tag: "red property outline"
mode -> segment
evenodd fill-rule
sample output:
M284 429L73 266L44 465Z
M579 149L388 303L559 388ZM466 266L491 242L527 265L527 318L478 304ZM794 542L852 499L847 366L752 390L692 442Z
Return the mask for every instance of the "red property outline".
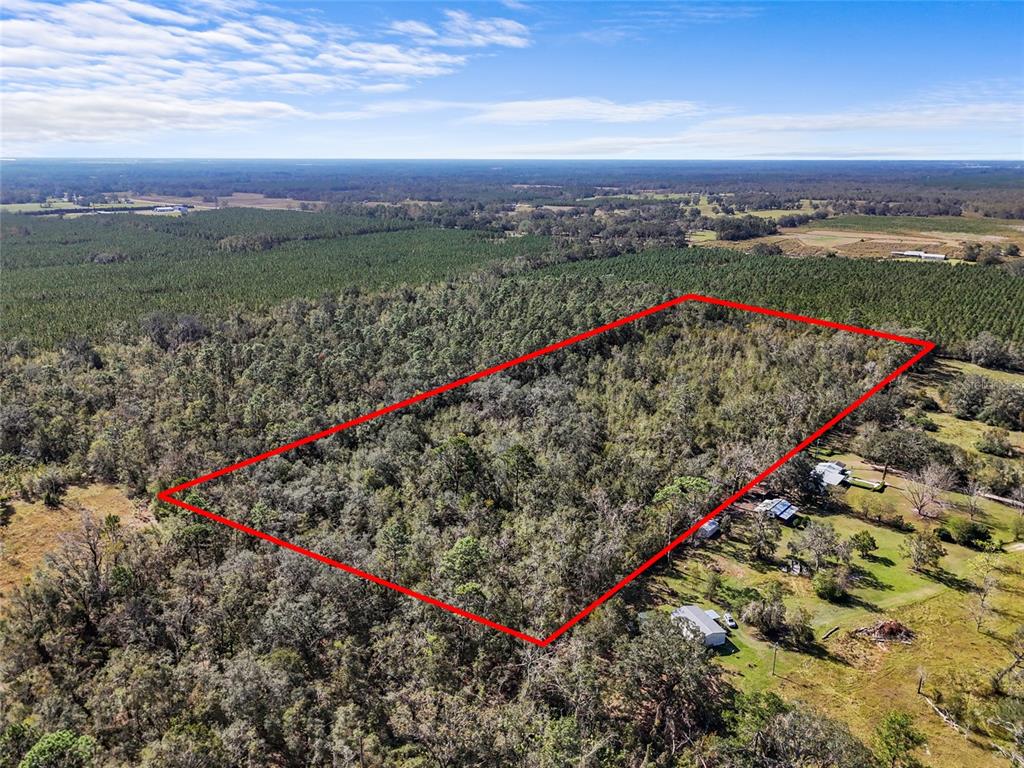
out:
M717 516L756 485L813 442L933 350L936 345L932 342L721 299L694 294L686 294L464 377L308 436L222 468L160 492L158 499L349 573L541 647L546 647L692 535L701 525ZM546 637L538 638L302 547L178 499L174 495L219 477L441 394L643 318L682 304L688 301L717 305L784 319L856 333L920 347L919 351L725 500Z

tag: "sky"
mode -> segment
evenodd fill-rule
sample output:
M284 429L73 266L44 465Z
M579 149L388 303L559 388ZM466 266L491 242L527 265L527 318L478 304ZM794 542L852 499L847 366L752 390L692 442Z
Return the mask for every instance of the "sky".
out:
M656 2L432 2L396 3L116 0L4 0L0 8L0 156L19 157L801 159L1024 159L1024 3Z

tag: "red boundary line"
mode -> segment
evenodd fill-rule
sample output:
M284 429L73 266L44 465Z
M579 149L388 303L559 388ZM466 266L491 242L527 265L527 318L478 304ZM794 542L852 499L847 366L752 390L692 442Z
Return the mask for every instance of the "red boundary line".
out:
M230 527L450 612L541 647L547 646L616 594L660 559L694 534L699 527L719 514L751 489L901 375L935 348L933 342L696 294L686 294L440 386L180 484L158 493L159 499ZM176 494L222 476L430 398L681 304L688 301L696 301L865 335L920 347L919 351L742 487L545 638L538 638L344 563L175 498Z

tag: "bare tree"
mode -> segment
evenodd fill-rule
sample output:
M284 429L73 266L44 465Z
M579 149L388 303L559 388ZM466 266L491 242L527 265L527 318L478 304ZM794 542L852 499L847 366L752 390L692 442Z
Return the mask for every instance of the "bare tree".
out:
M977 517L983 514L982 506L981 505L984 495L988 493L988 488L983 484L977 480L972 478L968 483L965 489L966 503L966 507L969 517L972 521Z
M974 620L977 632L981 632L985 620L991 614L991 610L986 604L984 596L979 595L971 599L968 605L968 615Z
M952 487L953 481L952 473L946 467L933 463L909 477L904 493L915 513L924 518L936 518L945 505L942 493Z

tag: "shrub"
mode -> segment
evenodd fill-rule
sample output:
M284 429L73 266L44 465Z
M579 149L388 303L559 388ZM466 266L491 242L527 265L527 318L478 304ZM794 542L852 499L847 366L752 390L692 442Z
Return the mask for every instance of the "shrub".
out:
M846 595L845 589L833 570L829 569L824 569L817 572L812 580L812 585L816 594L821 598L833 602L837 602L843 599Z
M96 745L94 740L87 736L77 736L71 731L63 730L44 735L27 751L18 768L88 768L91 764Z
M963 518L957 517L949 520L944 529L951 541L960 545L970 547L978 547L981 543L990 539L990 533L987 527L980 523Z
M985 431L979 439L975 442L975 447L981 452L1004 458L1011 458L1014 454L1014 449L1009 439L1009 435L1006 429L997 428Z

